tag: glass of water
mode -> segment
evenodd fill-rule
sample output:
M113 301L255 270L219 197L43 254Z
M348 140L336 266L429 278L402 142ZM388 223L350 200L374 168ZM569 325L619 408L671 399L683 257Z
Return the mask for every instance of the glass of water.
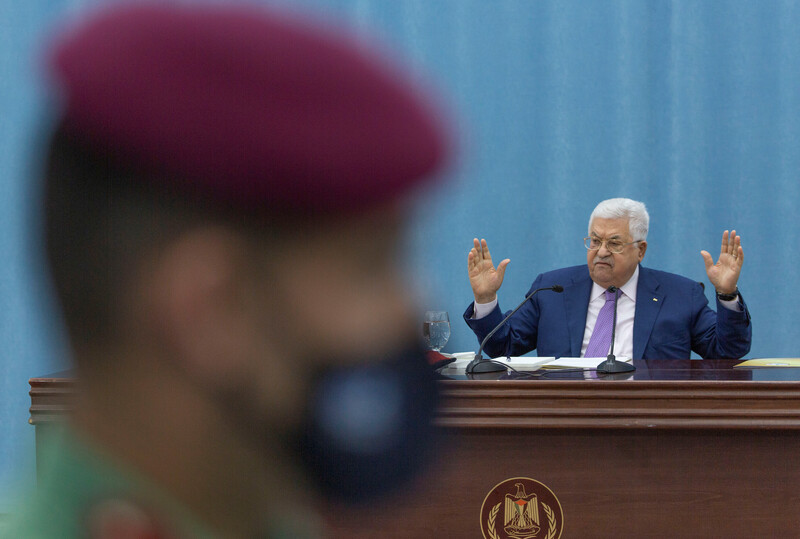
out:
M445 345L449 339L451 331L448 313L445 311L426 311L423 326L423 334L428 348L434 351L439 352Z

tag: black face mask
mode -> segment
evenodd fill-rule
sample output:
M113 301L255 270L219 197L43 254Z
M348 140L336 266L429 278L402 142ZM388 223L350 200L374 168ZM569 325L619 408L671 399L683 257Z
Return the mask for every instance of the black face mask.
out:
M311 478L329 499L349 503L371 500L405 485L422 467L431 451L435 436L434 420L439 398L435 373L427 363L422 349L413 348L400 353L392 353L368 363L324 369L312 384L304 425L298 433L299 455Z

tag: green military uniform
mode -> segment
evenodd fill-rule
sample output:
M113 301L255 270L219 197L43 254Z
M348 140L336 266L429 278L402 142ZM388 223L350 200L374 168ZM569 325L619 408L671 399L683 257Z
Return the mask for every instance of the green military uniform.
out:
M124 531L126 536L147 539L201 539L217 537L176 500L135 472L95 449L70 430L66 429L45 448L42 464L43 478L33 498L23 511L13 519L3 536L12 539L79 538L116 539ZM318 521L307 516L303 519L286 518L268 523L263 537L273 539L300 539L320 536Z
M105 537L117 525L142 531L137 536L154 538L212 538L213 534L193 518L187 510L165 493L136 474L90 446L73 433L66 430L45 449L43 460L40 465L43 469L43 478L31 502L17 518L13 518L6 535L10 538L62 538Z

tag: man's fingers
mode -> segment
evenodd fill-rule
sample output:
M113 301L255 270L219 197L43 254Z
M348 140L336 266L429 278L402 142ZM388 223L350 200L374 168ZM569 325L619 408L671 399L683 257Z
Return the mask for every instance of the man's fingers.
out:
M482 239L481 241L482 255L484 260L492 261L491 260L491 256L488 247L488 245L485 239Z
M721 255L729 253L729 231L725 230L723 234L722 239L721 249L720 251Z
M471 270L475 268L480 268L482 263L482 259L478 251L473 248L468 255L468 268Z
M741 236L735 234L735 231L733 231L731 237L731 253L733 257L737 262L740 268L742 261L743 255L743 251L741 245Z
M714 264L711 254L704 250L701 253L701 254L704 260L706 270L708 271Z
M497 268L497 272L501 282L504 278L504 275L507 267L510 262L510 259L505 259L499 264Z

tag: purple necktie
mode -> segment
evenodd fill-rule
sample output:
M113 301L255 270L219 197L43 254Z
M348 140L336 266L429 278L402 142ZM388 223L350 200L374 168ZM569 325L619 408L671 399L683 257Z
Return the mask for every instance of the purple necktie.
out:
M607 290L605 292L606 301L599 313L588 345L584 357L588 358L597 357L606 357L609 351L611 344L611 338L613 322L614 310L615 293Z

